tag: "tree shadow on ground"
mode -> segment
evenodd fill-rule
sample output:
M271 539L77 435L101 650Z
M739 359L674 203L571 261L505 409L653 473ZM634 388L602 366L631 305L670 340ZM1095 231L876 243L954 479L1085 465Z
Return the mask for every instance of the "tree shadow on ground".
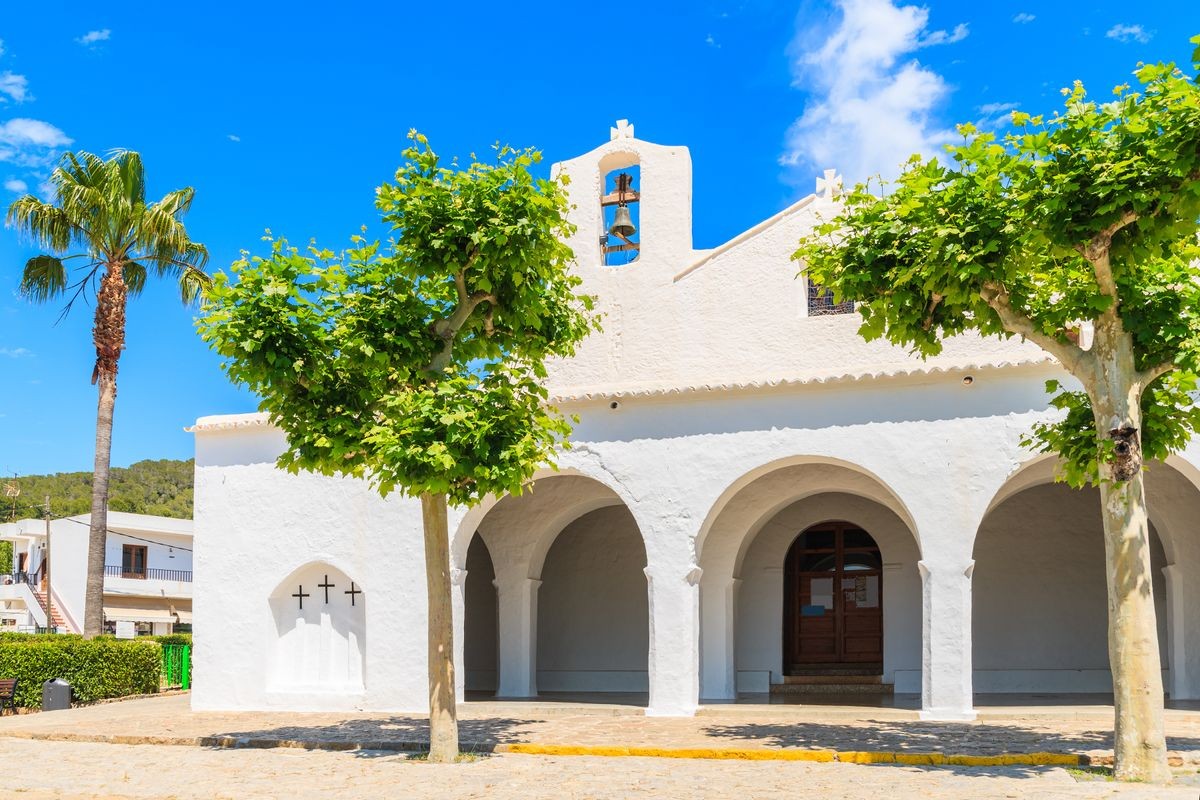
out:
M428 718L397 716L385 718L350 719L331 724L285 725L249 730L218 731L204 738L204 743L214 747L239 747L260 748L283 747L313 749L365 751L373 757L398 753L427 750L430 736ZM458 720L461 748L463 752L488 753L498 744L524 741L523 731L542 722L534 719L484 718Z
M1078 753L1090 750L1111 749L1113 745L1112 730L1104 728L1067 732L1056 732L1021 726L978 722L962 723L867 720L853 725L842 725L831 723L749 723L706 726L705 734L716 738L735 739L772 747L788 747L905 752L990 755L1006 753L1055 752ZM1200 751L1200 737L1168 736L1168 749L1176 751Z

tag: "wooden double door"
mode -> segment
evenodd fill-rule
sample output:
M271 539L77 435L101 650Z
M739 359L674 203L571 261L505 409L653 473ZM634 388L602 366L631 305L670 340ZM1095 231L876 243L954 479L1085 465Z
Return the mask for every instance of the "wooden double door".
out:
M821 523L801 533L792 544L786 557L784 581L784 667L787 674L812 666L883 664L882 605L883 600L882 561L878 546L867 531L845 522Z

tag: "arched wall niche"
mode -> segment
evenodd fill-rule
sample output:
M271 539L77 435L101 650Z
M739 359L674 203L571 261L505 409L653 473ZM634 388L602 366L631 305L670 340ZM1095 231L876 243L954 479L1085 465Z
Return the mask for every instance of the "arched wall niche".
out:
M323 694L360 694L365 690L366 624L366 592L341 569L327 562L316 561L295 569L275 587L268 600L275 631L267 674L267 691Z

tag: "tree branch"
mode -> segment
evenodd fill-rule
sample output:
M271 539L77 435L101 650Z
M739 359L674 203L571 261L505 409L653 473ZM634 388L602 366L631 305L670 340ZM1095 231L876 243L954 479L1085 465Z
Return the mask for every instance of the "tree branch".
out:
M1055 357L1065 369L1075 375L1081 364L1092 358L1090 354L1075 344L1061 341L1045 333L1026 315L1016 310L1013 306L1007 289L999 282L989 281L984 284L980 295L997 314L1008 331L1020 335L1038 345Z
M1143 389L1159 377L1176 369L1176 364L1172 361L1167 361L1147 368L1138 372L1136 379Z
M1126 211L1114 222L1094 236L1088 242L1076 246L1077 251L1092 265L1098 285L1102 293L1112 298L1114 302L1107 313L1116 314L1118 296L1109 256L1112 240L1116 233L1136 221L1140 217L1136 212Z
M498 304L497 298L490 292L477 292L468 296L457 305L449 317L436 320L429 326L432 333L441 340L441 346L428 365L425 371L435 373L440 372L449 366L455 340L459 331L481 303L488 302L493 306ZM455 275L456 285L462 272ZM490 317L486 324L490 327Z

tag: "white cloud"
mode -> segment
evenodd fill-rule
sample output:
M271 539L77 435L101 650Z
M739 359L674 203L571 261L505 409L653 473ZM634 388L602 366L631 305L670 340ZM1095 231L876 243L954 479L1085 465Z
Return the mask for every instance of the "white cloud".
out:
M1019 107L1019 103L1011 102L994 102L979 106L977 110L981 117L976 122L976 127L986 130L998 128L1008 125L1011 121L1011 113Z
M44 167L51 163L56 155L53 149L71 144L73 140L58 128L44 121L26 118L14 118L0 124L0 163L11 163L30 168Z
M98 42L109 40L111 33L110 29L103 29L90 31L75 40L79 44L87 46L92 45Z
M6 180L3 185L6 190L16 193L25 193L29 187L25 181L15 178L11 178Z
M33 99L28 90L28 82L25 76L8 71L0 73L0 102L8 102L4 95L19 103Z
M236 142L241 142L241 137L237 135L233 134L228 134L227 138L231 141Z
M879 173L893 176L911 153L932 154L957 135L934 122L933 111L950 91L942 77L910 56L922 48L960 41L968 35L967 25L958 25L952 32L927 30L929 10L918 6L898 6L891 0L837 0L843 18L834 30L799 29L790 49L794 70L794 85L808 90L811 95L802 115L790 126L780 162L806 181L814 170L835 166L842 169L849 183Z
M71 144L73 140L66 136L60 129L44 121L26 118L14 118L0 124L0 144L27 145L50 147L63 146Z
M919 46L924 47L945 44L951 44L965 39L969 33L969 29L967 23L959 23L952 32L948 33L943 30L934 31L920 41Z
M1019 24L1026 24L1035 20L1037 16L1026 12L1020 12L1012 18L1012 22Z
M12 348L0 346L0 356L12 358L20 358L34 355L31 350L21 347Z
M1108 30L1105 35L1109 38L1124 42L1135 40L1140 43L1146 43L1150 41L1152 34L1148 32L1139 24L1130 25L1118 24Z

